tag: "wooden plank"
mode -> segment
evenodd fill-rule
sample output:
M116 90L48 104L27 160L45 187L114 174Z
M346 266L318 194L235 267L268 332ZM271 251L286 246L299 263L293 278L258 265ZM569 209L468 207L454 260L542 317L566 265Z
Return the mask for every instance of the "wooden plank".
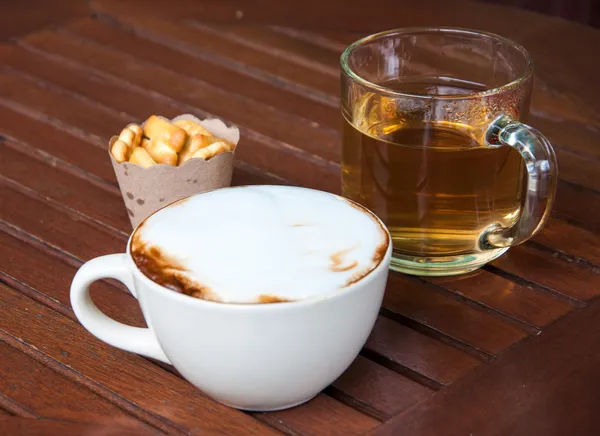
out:
M330 75L339 77L339 61L340 53L314 43L306 39L299 39L278 31L274 27L263 26L215 25L211 25L194 20L193 25L206 31L214 33L236 42L274 55L284 60L306 66Z
M381 419L386 419L405 410L428 396L432 390L392 371L385 367L363 357L359 356L340 378L334 382L330 393L337 398L341 398L360 410L363 410Z
M66 122L77 125L82 124L87 126L86 131L100 138L103 131L120 132L123 126L127 124L127 118L102 110L98 105L91 102L69 97L55 90L44 87L23 77L1 74L0 79L0 97L17 103L22 106L31 107L45 114L49 114ZM58 101L69 101L69 107L55 104ZM94 107L99 110L92 111Z
M528 123L537 128L546 135L557 149L563 149L576 154L574 155L596 160L600 159L600 151L594 146L599 135L598 129L586 124L581 124L581 120L569 120L561 109L562 106L571 106L575 104L570 96L564 97L560 94L556 98L548 91L543 92L539 89L542 85L538 79L534 84L534 90L532 98L532 104ZM579 103L584 110L590 104ZM559 106L551 111L554 105ZM565 100L570 101L567 105Z
M133 436L149 436L161 434L132 420L123 419L112 422L108 422L101 424L70 422L51 420L38 420L19 417L13 417L0 420L0 433L5 435L24 436L53 436L57 435L66 436L74 436L98 434L106 435Z
M326 96L335 95L339 92L339 85L338 78L333 76L324 76L318 72L306 67L281 61L277 56L247 47L243 47L238 44L216 34L208 32L198 27L145 17L127 16L121 16L118 21L124 25L133 26L138 34L158 42L168 45L178 45L189 53L210 54L213 58L222 59L221 64L254 75L254 77L272 80L284 81L291 89L299 87L305 88L310 94L322 93L322 99L332 102L337 101Z
M6 40L30 33L42 28L63 23L78 18L88 16L91 12L89 5L85 0L63 0L55 5L51 4L44 0L26 0L28 1L6 2L2 4L3 24L0 29L0 40ZM36 15L30 12L35 9Z
M79 167L87 172L116 186L116 180L112 166L107 156L107 151L96 146L90 141L70 133L51 124L42 122L0 105L0 133L4 136L18 141L8 141L9 146L16 146L25 153L25 143L34 153L37 152L40 157L49 154L72 165Z
M242 72L227 68L214 61L210 56L198 57L187 54L173 47L151 41L124 30L123 28L100 21L92 20L82 20L65 27L69 32L114 49L125 52L138 58L175 70L180 74L207 82L238 95L242 95L274 107L281 111L297 115L320 125L339 130L340 118L338 108L315 100L281 86L277 83L257 79Z
M294 27L278 25L279 26L274 26L277 30L301 39L313 39L321 45L328 47L341 53L346 47L359 39L371 34L367 31L350 31L349 29L339 30L332 30L324 28L320 29L315 29Z
M490 264L510 274L521 277L546 287L556 292L581 301L588 301L600 294L600 270L591 268L585 265L560 259L526 246L522 246L519 250L511 250Z
M345 435L353 435L364 434L378 425L377 421L359 413L324 395L320 395L311 401L297 408L257 415L277 428L281 426L281 430L287 430L294 434Z
M433 277L426 280L441 286L445 289L460 296L473 301L530 325L538 327L544 327L574 309L568 303L555 298L551 295L533 287L520 284L484 270L480 270L471 274L454 277Z
M5 282L21 292L72 319L77 320L71 309L69 291L72 278L81 262L63 258L42 245L33 246L5 232L0 232L0 245L12 255L4 260L2 270L0 274ZM91 294L95 303L103 312L120 322L138 327L145 327L146 324L136 299L127 292L109 285L105 282L98 282L92 285ZM47 273L48 265L52 265L52 274Z
M463 12L468 11L475 16L499 15L498 20L504 24L501 13L506 13L506 8L492 6L466 0L457 0L452 6L441 0L402 4L404 13L394 17L390 12L395 4L391 0L377 2L358 0L350 4L341 0L334 0L327 2L311 0L304 2L305 9L299 10L272 0L233 0L215 3L207 2L187 2L178 8L170 7L160 0L92 0L91 7L94 12L115 16L130 15L157 16L173 19L195 18L218 23L254 25L275 24L294 26L304 29L330 29L346 31L377 31L381 29L410 26L411 19L421 25L431 25L432 20L439 18L441 22L450 24L457 19L465 27L473 17ZM516 11L516 23L523 26L529 22L525 19L537 15ZM484 23L489 27L496 23Z
M157 90L163 94L158 94L160 99L165 98L172 102L189 101L196 85L188 82L187 90L178 86L173 86L173 82L180 84L184 81L178 76L174 78L165 70L136 62L131 58L101 47L53 33L31 35L27 40L37 49L43 49L75 60L95 69L100 69L137 85L130 85L140 93L140 86L145 88L141 92L157 97ZM242 129L242 141L236 152L236 157L266 172L281 175L286 179L301 185L331 190L339 190L339 165L306 153L301 149L279 142L247 129ZM201 116L206 115L196 106L178 103L181 112L191 112ZM66 105L62 110L67 111L73 107L67 98L60 101ZM114 130L106 129L105 141L114 134ZM35 102L29 102L31 107L38 109L40 105ZM128 64L128 69L120 68L124 64ZM203 102L195 101L201 106ZM51 113L56 116L56 111Z
M244 414L210 400L185 381L138 356L111 347L94 338L77 323L59 314L5 286L0 285L0 332L3 340L14 346L19 345L40 358L47 358L65 365L63 372L66 376L82 378L88 386L92 383L123 399L132 407L137 407L193 434L198 434L208 431L224 431L230 434L248 434L254 432L270 433L269 428Z
M600 159L594 159L587 156L582 153L574 152L556 145L555 150L559 167L559 178L572 184L584 187L600 193L600 179L597 174L597 168L600 163ZM552 135L548 138L553 141ZM600 133L597 138L600 139ZM575 143L576 141L570 142Z
M559 321L540 335L521 344L489 365L479 367L466 377L448 388L435 394L406 413L396 416L379 428L375 435L411 435L430 436L471 434L480 436L495 435L596 435L600 429L600 416L594 413L600 406L598 368L600 364L600 336L596 333L600 327L600 302L596 301L593 305L579 312L578 316L569 316Z
M87 260L104 254L124 252L127 240L126 236L119 236L104 229L91 225L76 215L68 215L62 210L55 207L50 207L40 199L30 197L3 184L3 190L2 197L4 205L0 210L0 219L25 232L34 235L38 239L53 247L58 247L70 256L83 260Z
M434 386L448 385L455 381L480 364L478 360L467 354L433 339L394 321L388 318L380 316L377 321L367 344L367 349L383 358L379 361L400 372L405 372L408 376L412 376L424 381L430 380Z
M594 232L600 231L600 195L596 192L559 180L556 199L553 209L553 215L562 219L574 222L578 225Z
M596 233L571 225L563 221L550 219L540 233L534 237L533 241L544 245L549 248L591 263L600 267L600 236Z
M107 424L124 420L131 420L131 416L127 414L121 409L104 398L47 367L16 349L0 341L0 370L3 376L0 380L0 391L2 395L30 411L40 418L84 422L95 422ZM155 430L143 423L138 423L139 430L146 430L153 434Z
M392 316L397 314L415 321L428 328L490 355L497 355L528 335L524 330L489 313L461 303L440 293L432 286L390 271L383 307Z
M44 196L83 214L93 211L92 218L110 230L120 232L123 241L131 230L126 210L123 205L122 199L116 192L109 192L91 184L82 183L82 178L66 172L54 170L51 165L47 165L31 157L16 151L17 143L12 148L3 143L0 147L0 174Z

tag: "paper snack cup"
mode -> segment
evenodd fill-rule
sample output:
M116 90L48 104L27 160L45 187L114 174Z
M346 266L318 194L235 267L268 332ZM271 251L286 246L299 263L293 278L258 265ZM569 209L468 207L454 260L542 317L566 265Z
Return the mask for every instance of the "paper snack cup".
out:
M197 193L230 186L232 177L234 152L226 152L218 154L208 160L197 158L190 159L181 166L173 166L166 164L158 164L145 168L133 163L127 162L118 163L113 157L110 151L113 144L119 137L115 136L110 139L108 151L131 224L134 228L149 215L170 203ZM223 121L216 119L209 119L201 120L191 115L187 114L173 118L172 122L184 119L192 120L200 124L216 137L226 139L237 147L240 137L239 130L236 126L227 127Z

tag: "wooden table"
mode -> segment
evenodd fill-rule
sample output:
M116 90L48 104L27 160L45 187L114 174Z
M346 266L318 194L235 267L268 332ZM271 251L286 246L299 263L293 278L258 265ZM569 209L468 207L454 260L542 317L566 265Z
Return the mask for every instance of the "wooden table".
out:
M170 3L148 0L142 15L135 1L92 0L95 16L67 20L56 28L36 30L0 46L0 174L2 186L0 209L0 434L266 434L282 432L286 434L517 435L594 435L600 432L600 274L600 86L600 31L560 20L479 3L428 1L363 5L320 2L317 14L270 2L271 9L257 9L244 2L185 2L181 8L165 7ZM560 181L552 219L540 234L473 275L456 278L423 279L392 273L380 317L361 356L339 380L308 404L283 412L247 414L218 405L178 376L173 369L105 345L79 326L69 305L68 286L78 266L94 256L123 251L130 227L106 151L108 138L129 122L157 112L169 117L184 112L216 116L240 125L243 140L236 155L234 184L278 183L295 184L338 192L340 139L338 59L343 48L361 34L392 27L439 24L480 28L501 33L526 45L537 63L537 79L530 121L554 142L559 159ZM113 283L96 283L95 301L108 314L128 324L145 325L136 301Z

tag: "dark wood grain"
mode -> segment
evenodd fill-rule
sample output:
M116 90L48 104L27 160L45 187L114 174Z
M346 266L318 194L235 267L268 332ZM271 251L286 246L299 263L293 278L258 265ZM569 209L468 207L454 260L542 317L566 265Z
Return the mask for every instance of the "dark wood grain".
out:
M4 177L57 202L71 208L76 216L79 212L88 213L93 212L91 218L96 220L109 230L120 232L125 240L130 228L126 212L122 206L122 199L114 192L110 192L95 186L87 187L79 176L66 172L53 170L50 160L50 166L25 154L17 152L18 145L8 146L5 142L0 145L0 171Z
M71 20L90 15L91 13L88 2L84 0L63 0L59 3L55 4L51 4L44 0L21 0L23 1L5 2L2 5L2 13L4 18L0 30L0 40L4 40L13 38L47 27L67 22ZM32 10L36 10L36 14L32 14Z
M74 320L76 319L70 306L69 295L70 282L80 264L77 260L66 258L59 252L43 248L30 239L22 240L29 237L22 234L11 235L4 230L0 235L0 242L5 249L13 254L3 265L2 277L5 283L58 312ZM91 291L94 302L103 312L120 322L139 327L146 327L138 302L129 293L103 282L97 282L92 287ZM51 266L52 274L48 274Z
M554 291L579 300L589 300L600 294L600 270L571 261L564 260L528 247L520 247L520 249L510 251L492 263L507 272L514 275L527 278ZM558 269L562 274L552 273Z
M484 311L461 304L455 300L437 292L435 288L395 273L391 273L388 280L388 285L383 305L390 317L398 314L415 321L426 327L470 346L485 353L492 355L499 353L526 336L526 331L510 323L504 321Z
M217 62L210 56L191 56L172 46L161 43L157 43L139 36L132 32L125 31L122 27L95 20L83 20L68 26L69 32L78 36L132 55L138 58L164 66L176 71L180 74L214 84L227 91L250 98L275 107L280 111L293 113L314 123L336 129L339 129L339 114L336 107L316 101L272 82L257 79L244 72L229 68Z
M0 389L3 395L40 418L82 422L111 423L131 419L131 417L109 401L47 367L16 349L0 341L0 353L2 357L0 364L0 370L4 376L0 380ZM139 429L144 430L143 426Z
M332 76L320 74L312 69L307 67L287 62L270 53L250 48L246 46L244 50L240 50L240 45L213 32L208 32L202 28L191 25L183 25L167 21L141 17L128 17L121 21L136 27L136 31L158 42L163 41L175 41L181 47L187 48L187 53L194 52L208 53L212 56L221 58L223 63L228 63L233 67L244 70L258 78L262 77L266 80L270 78L285 82L291 89L298 88L307 92L320 100L335 102L337 98L326 97L330 95L337 95L339 88L338 78Z
M506 354L484 369L476 370L466 378L445 390L436 393L428 400L421 403L408 413L397 416L379 428L376 434L384 435L411 434L429 436L468 434L479 435L594 435L600 428L600 417L593 412L600 404L597 391L600 387L600 379L597 369L600 364L600 338L597 332L600 327L600 303L598 301L575 317L564 318L546 333L530 339L525 346ZM573 363L578 361L576 371Z
M453 293L470 300L481 304L486 307L500 312L510 317L536 327L542 327L549 324L570 311L573 307L566 302L557 299L542 290L535 287L520 284L484 270L480 270L471 274L455 277L443 277L428 279L432 282Z
M433 386L439 386L449 384L466 374L480 363L476 358L451 347L384 317L380 317L376 323L367 345L367 349L384 359L381 362L397 370Z
M600 216L600 196L594 191L587 190L579 186L570 184L559 179L557 190L557 194L553 211L555 216L574 223L589 230L597 233L600 228L599 218Z
M114 173L110 160L106 159L106 151L94 145L90 138L82 138L67 132L50 123L44 123L37 119L26 116L5 106L0 106L0 128L5 139L10 139L3 142L9 147L16 147L21 153L28 153L40 159L45 159L51 156L57 161L61 161L67 164L63 167L71 169L75 166L113 185L115 192L118 190Z
M306 66L336 77L339 75L339 56L327 48L305 39L299 39L279 31L275 27L259 26L220 26L208 25L199 21L191 21L195 27L201 27L212 33L216 33L223 37L258 50L265 51L291 62Z
M359 356L351 366L338 380L333 383L333 388L330 393L338 398L341 394L345 400L351 403L356 407L376 416L381 419L386 419L404 410L425 398L431 393L430 389L396 373L385 367L363 357Z
M8 435L31 436L53 436L57 435L66 436L94 435L109 436L149 436L162 434L143 425L132 419L119 419L112 421L106 421L102 423L91 423L71 422L56 420L39 420L16 417L12 417L7 419L0 419L0 433Z
M264 414L256 414L278 429L296 434L312 434L316 431L320 434L327 435L350 434L363 434L379 424L376 420L363 415L325 395L320 395L311 401L298 408Z
M572 256L581 261L585 261L590 262L597 266L600 266L600 238L597 233L592 232L569 224L563 221L550 219L543 229L534 239L534 241L555 250L567 255Z

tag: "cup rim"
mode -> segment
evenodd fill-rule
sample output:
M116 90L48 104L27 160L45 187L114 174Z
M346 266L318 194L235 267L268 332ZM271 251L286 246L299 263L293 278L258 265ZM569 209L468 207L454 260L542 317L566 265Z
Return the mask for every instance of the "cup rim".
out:
M175 201L156 210L138 224L132 232L127 242L126 251L127 262L136 277L150 287L166 297L196 305L210 307L214 309L254 311L291 310L301 307L315 305L323 302L330 301L352 294L363 287L367 287L383 269L387 272L392 253L392 239L388 228L378 216L370 210L350 199L324 191L297 186L275 185L239 185L213 189L186 197ZM324 193L340 198L357 206L373 217L380 225L387 235L387 249L377 266L357 281L341 289L337 288L305 299L274 303L253 303L231 302L220 302L193 297L164 287L150 279L138 268L131 255L130 248L133 237L146 220L162 210L193 197L220 190L241 188L250 186L275 186L313 191Z
M478 99L500 93L518 86L533 75L534 63L527 50L521 45L510 39L494 33L472 29L458 27L436 26L422 26L391 29L366 36L350 44L343 52L340 58L342 72L359 84L378 93L394 97L401 97L428 100L434 99L445 100L459 100ZM527 63L526 67L519 77L503 85L486 90L464 95L422 95L396 91L374 83L357 74L348 64L350 55L354 49L370 41L392 35L432 33L435 32L476 36L482 36L500 41L513 47L523 55Z

